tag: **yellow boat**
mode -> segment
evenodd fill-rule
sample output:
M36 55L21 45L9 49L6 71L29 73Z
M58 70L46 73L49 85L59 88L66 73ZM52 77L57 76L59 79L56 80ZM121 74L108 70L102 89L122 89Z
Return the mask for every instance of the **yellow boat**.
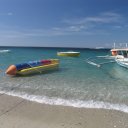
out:
M57 59L51 59L47 60L35 61L21 64L13 65L9 66L7 70L6 69L6 74L11 75L28 75L32 74L41 73L51 70L56 69L59 67L59 60Z
M80 56L80 52L69 51L67 52L57 52L58 57L59 56L63 56L76 57Z

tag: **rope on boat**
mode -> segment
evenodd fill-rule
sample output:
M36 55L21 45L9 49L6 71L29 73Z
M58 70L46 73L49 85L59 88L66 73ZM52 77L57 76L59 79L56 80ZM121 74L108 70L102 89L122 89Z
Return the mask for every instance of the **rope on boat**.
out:
M43 73L37 69L34 68L34 70L40 73ZM31 64L27 63L32 69L34 66L30 65Z

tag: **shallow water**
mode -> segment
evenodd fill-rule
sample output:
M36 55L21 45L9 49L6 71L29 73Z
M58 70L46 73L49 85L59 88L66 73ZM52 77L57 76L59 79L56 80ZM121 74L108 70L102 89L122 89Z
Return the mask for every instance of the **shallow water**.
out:
M42 103L61 105L78 107L101 108L114 109L126 112L128 112L128 69L123 68L115 63L110 63L102 65L100 68L86 63L86 59L90 57L109 55L109 50L82 49L75 49L53 48L29 48L7 47L2 49L10 50L10 52L4 53L0 53L0 71L1 69L0 76L0 89L1 93L5 93L11 95L15 95L29 100L36 101ZM17 64L29 61L45 59L49 59L50 58L58 58L60 61L60 65L58 70L53 71L41 74L39 74L23 77L12 77L8 76L4 73L8 66L12 64ZM57 51L71 51L71 50L80 52L80 57L61 57L57 56ZM107 60L99 59L101 60L95 60L98 62L103 62Z

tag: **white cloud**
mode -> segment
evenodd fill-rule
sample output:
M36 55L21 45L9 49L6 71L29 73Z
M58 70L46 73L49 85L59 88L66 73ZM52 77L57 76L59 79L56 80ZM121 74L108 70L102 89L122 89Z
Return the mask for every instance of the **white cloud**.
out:
M123 27L118 25L116 26L112 26L116 29L122 29Z
M120 22L122 20L122 16L120 14L111 12L104 12L106 13L102 13L96 16L92 16L86 17L75 19L67 19L62 21L68 24L74 24L78 25L79 24L87 24L92 23L90 24L95 23L109 23Z
M5 13L0 13L0 16L12 16L14 14L12 12L9 12Z
M8 13L6 14L10 16L14 14L12 12L8 12L10 13Z
M0 38L12 38L10 39L18 38L22 38L39 37L43 37L58 36L73 35L77 34L85 35L104 34L108 34L107 30L102 29L102 27L99 28L101 29L96 28L97 24L102 24L100 25L106 24L104 25L108 24L111 25L111 23L116 23L118 24L114 24L115 28L121 28L121 25L119 24L118 23L123 19L121 15L117 13L109 12L104 12L106 13L102 13L96 16L82 17L84 18L65 20L63 23L62 27L55 27L48 29L47 30L42 28L43 29L35 29L27 30L20 28L14 29L14 26L13 29L9 28L11 29L7 30L8 26L6 29L1 29L0 32ZM6 14L8 15L14 15L11 12L9 13Z
M90 33L94 33L92 32L95 31L96 28L98 31L98 26L100 31L101 28L101 30L104 29L104 26L110 26L109 29L115 26L121 26L121 25L124 21L123 16L117 13L113 12L104 12L102 13L101 13L95 16L91 16L78 18L72 19L67 19L63 20L63 24L64 23L66 27L65 28L66 31L77 32L82 32L83 30L83 34L86 30L87 31L89 32L90 30ZM98 34L97 32L96 34Z

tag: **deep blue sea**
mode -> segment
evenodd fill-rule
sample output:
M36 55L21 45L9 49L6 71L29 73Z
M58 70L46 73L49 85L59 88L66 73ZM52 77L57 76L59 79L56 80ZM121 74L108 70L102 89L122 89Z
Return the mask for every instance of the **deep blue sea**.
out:
M10 95L21 97L29 100L47 104L68 106L88 108L99 108L112 109L122 111L128 113L128 69L121 67L116 63L108 63L103 65L99 68L86 62L86 59L91 57L100 56L110 55L110 50L98 49L89 49L57 48L49 48L27 47L0 47L0 51L3 50L10 50L10 52L0 52L0 92ZM12 64L17 64L26 62L30 61L46 59L53 59L59 59L60 61L59 69L54 71L45 73L28 76L23 77L23 76L14 77L6 75L5 72L8 66ZM57 51L75 51L80 52L80 57L61 57L57 56ZM107 60L101 59L95 61L99 62L103 62Z

